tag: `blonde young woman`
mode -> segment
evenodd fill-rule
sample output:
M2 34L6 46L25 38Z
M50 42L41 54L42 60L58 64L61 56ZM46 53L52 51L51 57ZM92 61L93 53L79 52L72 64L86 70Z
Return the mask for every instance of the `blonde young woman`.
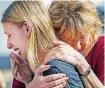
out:
M104 36L100 36L101 29L103 25L102 24L100 20L99 15L97 10L91 1L70 0L67 1L53 1L49 9L50 14L53 25L55 29L55 31L57 35L60 39L61 40L69 44L70 45L64 44L66 43L55 42L54 45L58 47L55 48L47 54L45 63L46 62L49 61L49 58L52 58L52 55L56 57L61 56L59 59L74 65L75 66L76 66L80 73L81 74L83 75L82 78L86 88L103 88L104 80ZM81 55L82 54L84 57L80 57ZM69 46L71 46L75 49L73 49ZM67 55L62 55L66 53ZM79 54L78 52L80 52L81 54ZM77 52L75 50L79 51ZM91 65L91 69L90 67Z
M66 87L64 88L84 88L80 77L79 76L78 71L76 71L76 68L71 65L60 60L53 60L46 64L50 64L46 66L42 65L44 68L39 71L38 71L37 67L42 64L43 60L44 60L45 56L50 49L52 49L53 45L52 46L52 41L56 41L58 40L55 35L54 32L48 13L43 4L41 1L14 1L7 9L3 15L1 22L2 22L5 34L8 36L7 41L7 46L9 49L13 49L14 51L18 51L18 55L11 53L10 56L11 65L13 74L15 78L14 80L20 80L19 81L17 81L13 84L13 88L25 88L25 86L28 88L32 87L31 84L28 84L32 81L32 77L35 83L33 83L35 88L63 88L65 85ZM45 75L49 75L54 74L53 76L49 76L45 77L49 80L45 81L43 76L39 79L38 80L39 75L37 74L40 74L40 76ZM59 81L55 84L51 81L53 81L55 80ZM21 82L22 82L26 85L19 84L21 80ZM49 70L47 71L43 73L44 70ZM64 73L67 75L62 74L60 73ZM58 75L55 75L59 73L59 77ZM40 84L36 86L35 84ZM37 81L40 80L41 82ZM34 74L34 79L33 77ZM51 68L50 66L51 64ZM67 84L66 82L67 80Z

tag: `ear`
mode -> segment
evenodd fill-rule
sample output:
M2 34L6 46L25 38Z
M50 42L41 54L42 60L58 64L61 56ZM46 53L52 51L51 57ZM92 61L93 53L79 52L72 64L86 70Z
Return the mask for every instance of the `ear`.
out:
M27 36L29 37L32 31L32 27L30 23L26 21L25 21L22 26Z

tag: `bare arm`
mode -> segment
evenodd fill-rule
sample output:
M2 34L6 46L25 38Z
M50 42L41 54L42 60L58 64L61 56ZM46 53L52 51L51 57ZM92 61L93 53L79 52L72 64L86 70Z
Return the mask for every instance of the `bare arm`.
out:
M86 77L82 77L82 79L84 83L86 88L104 88L103 84L102 84L98 78L96 76L92 70L91 70L90 74Z
M85 76L81 76L81 77L86 88L104 88L104 86L101 82L97 77L95 74L92 70L91 68L89 75L88 73L88 75L84 77ZM85 62L83 61L84 62L80 63L76 66L78 69L80 73L80 74L84 74L89 67L89 65L86 60Z

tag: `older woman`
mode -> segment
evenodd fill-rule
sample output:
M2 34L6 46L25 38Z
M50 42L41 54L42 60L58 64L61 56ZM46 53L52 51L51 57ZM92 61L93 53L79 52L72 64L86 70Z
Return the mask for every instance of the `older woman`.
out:
M102 24L101 20L100 20L98 12L96 8L91 1L85 1L73 0L68 1L53 1L49 9L50 14L53 25L53 26L55 29L56 34L60 39L61 40L69 44L70 46L69 46L64 43L59 44L59 42L54 46L61 45L52 50L52 53L51 50L48 56L47 54L46 60L47 62L55 53L55 57L60 56L62 56L60 59L76 66L82 76L82 78L86 87L89 88L103 88L104 80L104 36L100 36L100 33L103 25ZM66 54L63 56L62 53L66 53L69 55L65 56ZM73 49L70 47L71 45L74 49ZM83 57L81 57L81 55L82 53ZM81 53L78 53L79 51ZM91 67L92 69L89 68ZM78 52L76 52L77 50ZM54 56L53 57L54 59ZM48 60L47 59L48 57Z

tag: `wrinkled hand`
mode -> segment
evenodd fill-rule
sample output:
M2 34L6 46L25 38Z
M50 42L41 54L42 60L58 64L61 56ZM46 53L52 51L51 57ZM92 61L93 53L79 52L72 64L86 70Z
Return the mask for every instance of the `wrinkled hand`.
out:
M31 71L29 66L27 62L24 60L23 60L17 55L13 53L10 54L10 59L12 71L13 76L18 80L26 84L27 84L32 81L32 71Z
M77 67L80 73L82 74L86 71L89 66L89 65L85 59L85 57L73 48L68 44L65 43L61 41L56 41L58 42L53 42L53 44L55 47L46 54L48 55L46 55L44 60L43 63L44 64L53 59L59 59L66 62L71 64Z
M68 78L67 78L65 74L56 74L45 76L43 76L43 72L49 69L50 67L50 65L42 65L38 67L35 72L35 75L32 81L28 84L26 88L64 88L66 86L66 82Z

